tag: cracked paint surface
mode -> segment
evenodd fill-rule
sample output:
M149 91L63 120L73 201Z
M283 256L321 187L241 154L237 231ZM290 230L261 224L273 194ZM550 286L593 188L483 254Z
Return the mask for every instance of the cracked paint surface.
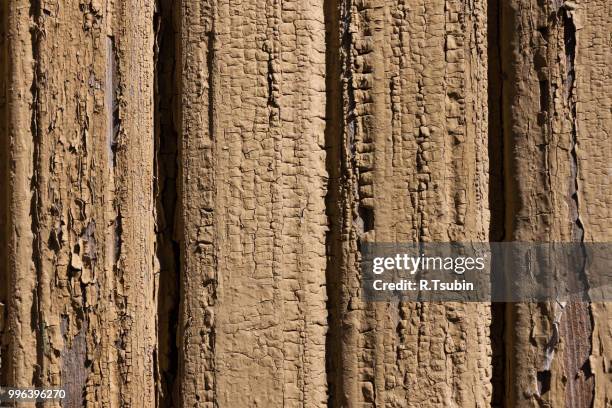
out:
M10 0L0 3L0 184L7 193L0 195L0 385L65 387L69 395L61 407L487 407L606 407L612 405L610 311L606 303L559 303L491 305L486 303L366 303L360 295L360 246L367 242L525 241L606 242L611 239L610 194L612 59L609 32L612 10L607 0L388 0L182 0Z

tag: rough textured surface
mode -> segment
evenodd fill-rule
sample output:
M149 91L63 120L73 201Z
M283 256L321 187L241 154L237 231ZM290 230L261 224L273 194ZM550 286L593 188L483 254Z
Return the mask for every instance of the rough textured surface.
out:
M179 347L182 351L180 395L184 406L213 401L223 406L320 406L326 402L325 349L326 312L325 273L325 153L324 149L325 81L325 43L322 5L316 1L245 2L240 5L222 1L184 3L182 10L182 47L181 64L185 69L181 76L181 134L182 207L183 227L181 244L183 266Z
M8 2L8 25L8 69L6 93L8 98L6 143L9 147L9 199L7 264L3 264L3 281L8 281L7 318L2 342L6 347L2 367L2 384L48 386L64 385L68 394L64 406L154 405L154 370L156 289L154 248L153 167L153 68L152 3L135 1L108 6L101 3L49 2ZM132 14L133 7L143 11L137 17Z
M60 407L124 407L612 407L612 324L609 304L568 303L491 305L475 303L365 303L360 296L360 248L364 242L533 241L607 242L612 239L610 178L612 111L611 5L605 0L238 0L8 0L0 3L0 178L0 200L0 386L63 386L69 394Z
M481 304L364 304L361 299L358 263L360 243L369 241L386 242L488 240L487 100L486 3L476 1L469 5L452 1L411 2L402 0L389 6L381 1L346 2L341 5L344 100L342 143L343 211L345 223L338 227L344 244L332 262L342 262L338 268L343 277L341 316L337 333L342 333L340 385L335 383L334 406L486 406L491 396L490 376L489 307Z
M609 4L596 1L578 3L566 2L500 1L500 42L502 74L505 78L502 94L502 122L505 187L505 219L504 238L508 240L546 242L550 241L605 242L610 239L609 210L610 165L601 156L610 158L610 145L607 134L610 124L610 100L607 92L611 79L609 71L602 70L601 59L610 61L609 39L603 48L599 45L601 32L596 28L612 22ZM507 353L507 402L514 406L605 406L609 403L610 376L597 356L603 352L601 334L608 326L607 306L557 302L544 304L520 304L508 306L506 319Z
M612 54L610 30L600 29L612 25L612 7L608 1L581 1L579 7L571 12L576 30L575 67L575 119L577 148L576 153L579 169L577 177L580 217L583 228L583 240L589 242L609 242L612 236L612 197L610 193L612 182L612 169L610 164L612 155L612 144L610 138L610 129L612 125L612 76L610 69ZM612 308L609 303L595 303L590 306L592 335L585 375L592 374L594 391L593 397L587 394L582 400L593 398L593 407L604 407L612 405L612 371L611 367L612 345ZM580 369L581 362L574 366Z

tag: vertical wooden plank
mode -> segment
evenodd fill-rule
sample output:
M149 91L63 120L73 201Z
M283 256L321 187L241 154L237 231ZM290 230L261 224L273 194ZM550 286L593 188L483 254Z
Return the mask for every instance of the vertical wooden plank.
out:
M29 386L36 375L36 323L34 319L36 280L36 269L33 262L33 245L34 241L30 211L33 195L32 189L34 142L32 131L34 96L32 90L34 78L34 59L29 1L10 1L7 6L7 126L8 156L9 160L8 189L9 208L8 227L8 254L6 275L11 298L7 299L4 341L6 345L6 356L2 362L3 380L16 386Z
M181 393L185 406L199 402L207 406L321 406L326 403L325 344L326 321L325 292L325 188L326 180L324 142L325 90L325 38L322 1L302 1L227 2L223 1L189 1L182 6L182 148L181 155L184 238L182 260L185 269L182 282Z
M118 2L113 9L104 2L50 1L12 2L8 5L8 84L9 187L10 191L8 265L9 291L16 294L7 306L8 324L4 339L10 359L2 364L3 380L14 386L64 387L67 392L64 406L116 406L120 403L154 405L153 355L155 350L156 294L155 281L153 183L153 51L152 2ZM139 9L143 12L134 17L132 9Z
M610 121L605 106L610 104L604 95L606 76L601 74L601 58L607 58L602 47L592 49L597 42L599 29L591 28L585 23L596 9L597 19L610 19L609 9L596 2L558 2L512 1L501 4L502 73L507 76L502 101L505 160L506 239L532 242L581 242L606 241L608 211L601 208L610 196L600 185L610 178L601 174L606 170L603 163L610 152L602 126ZM521 406L589 406L593 405L594 383L592 372L598 371L597 379L599 383L595 405L604 404L610 377L591 365L605 352L598 345L600 329L607 326L606 319L592 312L600 307L581 303L551 302L538 304L524 303L509 306L507 316L508 345L507 404ZM596 90L584 79L593 76L599 79L599 85ZM579 272L577 279L583 279L589 273L585 270ZM591 108L592 98L598 99L597 108ZM584 113L591 109L599 112L592 116ZM586 63L586 56L593 59L593 65ZM597 192L590 186L597 179Z
M343 260L346 270L343 315L344 340L342 347L345 374L341 403L347 406L477 406L488 405L491 397L490 377L489 308L486 304L366 303L360 298L359 245L365 242L422 242L487 241L489 227L488 204L486 3L454 1L415 2L343 1L342 28L345 88L344 165L348 170L344 191L346 226Z

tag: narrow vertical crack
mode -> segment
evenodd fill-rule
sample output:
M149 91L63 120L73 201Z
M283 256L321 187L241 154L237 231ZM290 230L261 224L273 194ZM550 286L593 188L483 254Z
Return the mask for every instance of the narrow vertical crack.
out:
M176 74L176 50L177 36L174 24L175 8L171 0L158 0L155 18L155 115L155 159L156 182L154 186L156 203L156 254L159 264L158 302L157 307L156 394L157 406L161 408L179 406L179 401L176 393L179 353L177 342L180 296L180 247L175 229L178 212L178 183L179 137L176 124L175 109L177 91Z
M112 198L111 211L112 218L109 227L112 239L109 256L114 279L119 287L125 285L125 276L126 270L122 263L122 255L124 251L124 231L123 218L126 214L122 212L122 196L123 186L119 184L122 178L120 161L125 160L125 155L120 153L121 149L125 147L120 139L122 134L121 109L122 87L123 75L119 49L115 37L111 35L106 37L106 84L105 88L107 109L107 139L108 193ZM123 289L115 290L114 300L118 315L118 336L115 341L116 354L119 377L124 384L128 382L129 376L129 361L125 354L129 343L129 335L133 321L127 310L128 306L128 300ZM125 394L124 388L120 387L119 394L123 399Z
M40 234L41 184L40 178L41 174L41 150L42 136L39 125L40 115L39 109L40 83L43 74L40 63L41 15L41 7L40 0L33 0L30 7L30 15L33 22L30 28L33 66L33 78L30 90L32 97L30 132L33 140L32 158L33 170L30 187L31 193L30 211L31 221L31 231L33 239L32 248L32 260L36 273L36 279L33 291L32 315L31 319L32 325L32 331L36 333L36 348L37 364L32 382L35 386L42 387L45 349L44 334L45 330L43 318L41 314L41 288L40 284L43 272L41 261L42 241Z
M498 0L489 0L488 9L488 102L489 106L488 119L489 125L488 129L489 182L489 205L491 216L489 231L489 240L493 242L503 241L505 237L505 213L504 152L504 122L503 113L504 75L502 71L502 58L501 33L501 7Z
M107 107L107 138L106 142L107 148L107 156L108 169L111 180L111 189L115 189L114 181L116 176L118 139L121 125L119 113L118 95L117 58L115 40L113 36L106 37L106 60L105 103ZM122 242L122 224L120 211L117 202L114 203L113 238L113 264L116 269L121 252Z
M208 89L208 126L209 136L212 141L214 138L214 123L215 125L214 116L214 102L215 86L214 82L215 46L215 20L213 17L211 24L212 26L207 34L207 53L206 57L208 77L207 79Z
M107 112L108 127L107 132L108 162L112 172L116 166L117 156L117 139L119 132L120 124L119 111L119 107L117 99L117 59L115 41L114 36L108 36L106 40L107 41L106 48L107 52L106 59L106 72L105 93L106 103L108 107Z
M208 104L207 108L208 116L208 137L214 147L216 135L215 127L216 123L215 114L217 102L215 80L217 59L216 40L217 8L217 1L211 2L211 15L209 31L207 33L207 41L206 50L208 94ZM209 338L210 356L208 359L210 373L212 378L207 381L211 396L210 398L216 405L218 400L217 392L218 384L216 375L217 371L216 366L216 339L217 329L211 316L207 313L207 323L209 326ZM213 258L213 263L214 279L210 282L209 295L213 303L217 295L218 276L217 259L218 253ZM210 203L210 220L214 219L214 201ZM215 238L212 238L215 242L211 245L215 252L219 249ZM213 181L211 191L215 192L215 182ZM211 179L214 180L214 167L210 170L213 172Z
M506 235L505 229L506 207L504 175L504 134L503 111L504 76L502 68L501 27L501 12L500 0L488 0L488 9L487 45L488 51L488 147L489 169L489 203L490 215L489 242L499 242L504 240ZM491 358L492 372L491 377L492 393L491 406L496 407L502 407L505 393L505 362L506 358L504 336L506 304L501 302L493 302L491 306L491 318L490 331L492 354ZM500 282L491 282L493 286ZM493 264L492 268L498 267Z
M580 217L579 176L579 168L576 99L576 80L575 63L577 42L576 27L573 17L573 10L569 5L559 10L559 19L563 26L563 43L565 51L565 64L566 68L564 96L569 112L569 118L571 127L570 154L570 184L569 189L571 214L573 225L572 234L573 240L580 243L581 269L575 277L577 285L588 290L588 279L586 272L587 252L585 246L585 232L584 225ZM592 352L593 315L589 304L578 302L568 302L565 315L561 321L563 335L570 340L565 355L565 363L568 373L568 381L566 391L566 399L571 406L592 407L594 400L594 379L590 368L589 357Z
M340 0L324 0L326 59L326 120L325 133L326 155L326 168L328 176L326 203L326 214L328 218L329 229L326 236L326 251L327 257L326 274L328 329L326 339L326 368L328 388L328 403L330 407L343 406L342 363L342 305L343 259L342 238L344 214L343 185L342 181L343 169L342 150L343 116L341 69L342 65L340 51Z
M575 227L573 233L575 239L580 242L584 242L584 227L580 215L580 209L578 193L579 189L579 162L577 152L578 141L577 136L576 115L575 64L576 42L576 26L570 13L566 11L562 15L564 31L564 41L566 58L565 89L565 98L569 106L571 126L571 176L572 184L570 188L573 205L572 209Z

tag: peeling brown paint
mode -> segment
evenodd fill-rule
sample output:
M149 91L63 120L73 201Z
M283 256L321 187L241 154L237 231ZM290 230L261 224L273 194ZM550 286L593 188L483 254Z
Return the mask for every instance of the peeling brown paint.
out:
M610 6L606 0L557 1L523 0L322 0L318 1L134 0L99 1L11 0L0 3L0 184L7 192L0 197L0 385L62 387L69 393L62 406L332 407L433 406L606 407L612 402L609 311L605 303L486 304L364 303L360 293L360 248L365 242L499 241L503 240L601 242L610 240L610 90Z

